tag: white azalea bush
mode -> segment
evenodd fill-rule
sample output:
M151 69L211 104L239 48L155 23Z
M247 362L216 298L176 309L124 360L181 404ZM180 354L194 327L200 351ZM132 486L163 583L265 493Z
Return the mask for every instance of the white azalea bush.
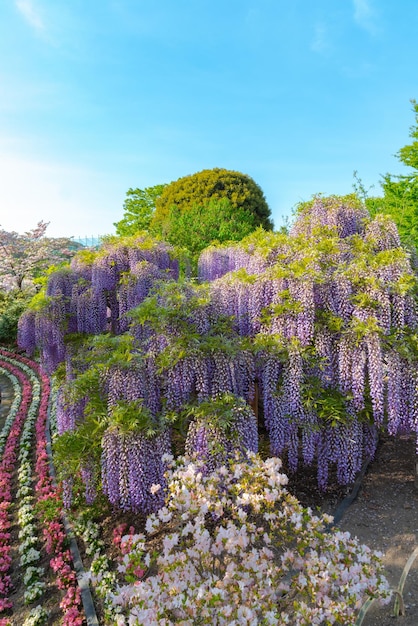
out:
M316 517L285 489L287 478L281 471L281 462L277 457L263 461L256 455L250 453L246 459L236 457L228 467L223 466L206 476L199 471L199 466L183 458L172 463L168 474L169 494L164 508L148 517L146 528L148 535L127 535L121 542L123 556L119 569L125 576L126 585L119 585L111 600L121 611L117 621L119 626L180 624L187 626L201 624L222 625L287 624L296 625L353 624L358 610L367 597L389 599L390 591L382 572L381 556L343 532L327 532L327 525L333 520L328 516Z

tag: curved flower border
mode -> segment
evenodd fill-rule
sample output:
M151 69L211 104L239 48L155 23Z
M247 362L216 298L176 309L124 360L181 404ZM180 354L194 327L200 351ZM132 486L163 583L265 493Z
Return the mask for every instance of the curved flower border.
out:
M80 590L72 563L71 553L66 546L66 535L61 514L62 505L58 489L54 486L50 471L46 433L50 385L48 377L41 372L39 366L29 359L0 349L0 357L14 373L22 384L22 400L19 411L20 417L19 432L22 436L20 449L19 492L20 505L18 515L21 526L20 539L21 565L26 568L24 581L27 586L24 599L31 603L43 594L43 584L40 579L43 571L34 566L40 554L35 547L37 539L34 533L33 499L55 504L56 513L52 518L42 515L44 547L50 558L50 565L55 574L55 584L64 594L60 604L63 615L63 626L82 626L85 622ZM31 478L30 449L34 429L36 436L36 464L35 469L36 481L33 493L31 493ZM30 612L24 626L30 626L44 623L46 615L42 607L38 606ZM5 608L11 609L10 599L4 597ZM28 402L31 392L31 385L34 389L32 405ZM17 441L16 436L9 445L16 447ZM26 420L25 429L22 423ZM11 590L9 585L7 593Z

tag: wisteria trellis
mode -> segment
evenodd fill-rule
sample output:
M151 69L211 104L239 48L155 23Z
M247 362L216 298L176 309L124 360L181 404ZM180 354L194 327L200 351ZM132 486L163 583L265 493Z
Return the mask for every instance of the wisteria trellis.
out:
M129 363L108 363L100 369L101 392L106 400L109 420L103 437L102 474L103 488L113 503L126 508L149 510L151 502L123 495L128 483L139 491L150 486L139 482L137 476L147 475L147 463L156 463L138 432L125 433L111 422L115 403L140 401L162 433L161 455L169 446L170 428L161 426L166 412L179 412L190 402L201 403L226 393L253 403L256 384L260 391L262 411L273 455L287 455L290 468L296 470L301 459L307 464L317 461L319 487L326 488L330 465L335 465L340 483L351 483L365 458L373 457L379 427L386 427L391 434L418 431L418 421L415 277L407 251L401 247L395 224L382 215L371 220L361 203L353 198L317 198L302 209L288 235L259 231L234 246L212 247L202 253L199 264L200 284L178 281L178 266L168 245L145 237L109 243L96 257L75 257L70 268L50 276L44 308L26 313L19 322L19 344L31 354L39 346L44 368L51 373L60 361L67 360L67 379L71 384L74 374L64 335L77 331L95 335L105 332L133 336ZM78 404L78 414L67 397L60 410L59 429L76 429L83 419L83 404ZM126 478L126 458L138 458L134 477ZM189 438L197 448L201 437ZM162 466L152 471L161 474Z

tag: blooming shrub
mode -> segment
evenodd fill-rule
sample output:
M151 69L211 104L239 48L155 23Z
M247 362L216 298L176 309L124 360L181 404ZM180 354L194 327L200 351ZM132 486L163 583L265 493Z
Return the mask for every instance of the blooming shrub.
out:
M355 613L367 597L387 598L389 594L379 554L360 544L347 533L326 531L326 526L332 519L328 516L316 517L284 489L288 479L281 471L281 462L277 457L263 461L252 453L245 460L237 454L228 467L222 466L209 475L202 474L196 465L183 458L173 464L168 476L169 494L165 507L147 518L146 530L153 544L159 543L158 557L153 557L145 536L130 534L120 540L123 556L119 570L125 572L128 583L119 587L112 603L123 607L126 621L120 616L117 624L181 624L185 626L199 624L286 624L310 626L314 624L353 624ZM124 549L124 542L129 546L129 551ZM138 575L132 583L133 572Z
M24 622L22 626L40 626L46 623L48 619L48 612L39 605L32 609L29 615Z

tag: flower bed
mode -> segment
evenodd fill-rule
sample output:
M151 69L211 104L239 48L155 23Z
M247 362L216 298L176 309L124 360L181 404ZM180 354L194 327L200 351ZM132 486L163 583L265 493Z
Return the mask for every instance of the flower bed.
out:
M19 536L19 569L25 585L24 602L29 608L23 624L27 626L46 623L48 612L43 608L42 597L47 586L44 569L36 565L42 556L38 546L49 555L50 575L53 571L56 588L60 590L62 597L60 604L63 625L80 626L85 623L77 581L68 547L61 514L62 504L59 492L52 482L47 451L46 427L50 388L48 378L41 373L36 363L28 359L1 350L0 358L4 368L20 382L22 400L7 439L2 460L3 484L3 508L8 515L12 504L11 482L14 474L17 470L19 487L16 494L17 506L17 516L20 527ZM12 613L13 604L8 595L12 589L11 577L3 577L4 582L2 612ZM11 566L10 550L4 549L5 565ZM2 619L2 626L13 623L13 614ZM10 516L4 518L2 526L5 530L10 527ZM36 465L33 466L33 443L34 437L36 442ZM33 473L36 479L34 487L32 479ZM8 417L5 425L11 423Z
M12 563L12 549L10 527L11 529L13 496L12 487L17 461L17 453L19 441L32 396L30 383L18 367L11 365L9 369L17 393L17 384L21 387L16 396L18 400L18 409L16 403L3 428L2 433L5 437L0 466L0 535L1 539L0 554L0 570L2 574L0 586L0 613L11 609L13 605L10 596L13 586L10 574Z

